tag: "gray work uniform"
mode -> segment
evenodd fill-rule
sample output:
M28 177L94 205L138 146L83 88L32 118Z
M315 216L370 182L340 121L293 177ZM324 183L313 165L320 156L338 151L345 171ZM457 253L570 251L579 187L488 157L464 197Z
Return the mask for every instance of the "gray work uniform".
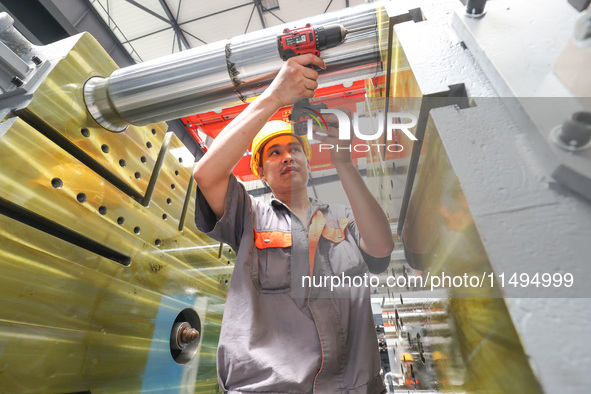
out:
M351 290L328 291L309 286L302 286L301 277L309 274L307 229L288 207L276 199L266 204L251 197L232 175L226 197L223 217L218 220L198 188L196 203L196 223L199 229L211 237L232 247L237 253L236 262L229 288L223 319L217 355L218 377L222 389L231 393L382 393L385 389L380 374L380 359L368 288L355 288L349 296L342 296ZM382 272L387 266L390 258L375 259L359 249L359 236L351 210L345 206L329 206L312 199L308 219L319 210L325 215L326 227L339 228L339 218L349 218L345 232L338 234L344 241L336 243L323 238L319 239L314 267L314 275L363 275L372 266L371 272ZM293 245L281 244L285 240Z

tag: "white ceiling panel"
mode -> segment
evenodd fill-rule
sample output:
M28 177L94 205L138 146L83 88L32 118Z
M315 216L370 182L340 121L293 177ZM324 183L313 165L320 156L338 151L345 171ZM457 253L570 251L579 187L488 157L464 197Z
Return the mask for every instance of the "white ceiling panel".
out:
M232 0L210 1L181 0L179 19L178 18L179 24L183 24L184 22L192 20L196 18L214 14L222 12L227 9L231 9L235 7L244 6L237 9L242 9L244 12L251 9L250 5L255 3L251 0Z
M136 60L144 61L170 54L179 50L176 40L173 47L174 30L164 9L159 0L91 0L91 2L116 35ZM187 0L165 0L173 18L177 21L189 45L195 47L240 35L263 28L259 13L255 6L254 0L223 0L219 1ZM344 8L348 0L278 0L279 9L263 12L264 23L269 27L302 19L323 13L328 7L328 12ZM362 4L364 0L349 0L349 6Z
M274 10L265 14L265 18L269 27L283 23L277 18L279 18L287 23L293 21L321 14L323 14L328 7L327 12L335 11L346 7L346 0L303 0L295 1L279 0L280 7L278 10ZM350 7L351 6L364 3L364 0L349 0Z
M239 9L225 12L214 18L206 18L190 23L182 25L183 29L191 32L198 37L208 43L230 38L235 36L244 34L248 24L248 32L263 29L256 10L251 19L250 26L248 23L249 17L244 18L244 10Z
M130 40L171 26L169 23L157 17L125 0L95 0L93 3L96 9L102 9L103 12L107 11L124 35ZM164 11L158 0L141 0L136 2L161 18L168 20Z
M153 34L153 35L133 41L133 47L140 53L142 58L144 61L168 55L173 53L173 41L175 50L174 52L178 52L178 46L176 42L176 38L173 30L169 29L168 30Z

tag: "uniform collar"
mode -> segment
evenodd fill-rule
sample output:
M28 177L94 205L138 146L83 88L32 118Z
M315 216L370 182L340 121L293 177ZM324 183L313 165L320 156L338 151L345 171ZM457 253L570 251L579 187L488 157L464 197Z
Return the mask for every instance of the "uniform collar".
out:
M326 214L328 210L329 205L313 198L310 198L310 206L308 212L307 223L310 223L311 219L316 213L319 210ZM276 210L281 209L285 209L286 211L291 213L291 211L287 205L278 199L273 195L269 204Z
M312 211L312 213L316 213L314 212L319 209L324 212L328 209L328 204L322 202L316 199L312 198L310 198L310 211ZM284 203L278 199L274 196L271 197L270 203L273 208L277 208L281 207L285 208L289 210L289 207Z
M289 207L273 195L272 196L270 201L270 205L274 208L280 208L282 207L289 210Z

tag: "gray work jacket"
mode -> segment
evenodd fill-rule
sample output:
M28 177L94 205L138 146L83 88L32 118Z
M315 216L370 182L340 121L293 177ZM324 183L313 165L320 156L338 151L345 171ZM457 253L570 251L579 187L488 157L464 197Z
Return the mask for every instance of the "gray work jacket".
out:
M381 393L385 390L380 374L380 361L368 287L349 287L328 289L302 283L302 277L309 274L307 229L285 204L276 199L267 204L250 197L243 186L232 175L226 197L224 216L218 220L198 188L196 202L196 223L199 229L211 237L232 247L238 253L227 296L217 354L218 377L221 388L230 393ZM362 252L359 247L359 237L351 209L345 206L329 206L312 199L307 221L320 209L326 218L326 227L337 232L336 243L321 237L318 244L314 268L314 277L318 278L340 275L362 275L368 273L368 265L373 273L384 271L390 258L376 259ZM341 223L348 223L343 232L338 231Z

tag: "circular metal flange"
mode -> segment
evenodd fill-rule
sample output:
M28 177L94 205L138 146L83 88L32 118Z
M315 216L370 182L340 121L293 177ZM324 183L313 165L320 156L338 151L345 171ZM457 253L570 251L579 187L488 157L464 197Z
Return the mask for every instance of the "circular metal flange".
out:
M96 76L90 78L84 83L83 90L83 98L88 111L92 117L99 125L108 130L114 132L121 132L127 129L128 123L122 118L113 105L109 96L108 87L109 79Z

